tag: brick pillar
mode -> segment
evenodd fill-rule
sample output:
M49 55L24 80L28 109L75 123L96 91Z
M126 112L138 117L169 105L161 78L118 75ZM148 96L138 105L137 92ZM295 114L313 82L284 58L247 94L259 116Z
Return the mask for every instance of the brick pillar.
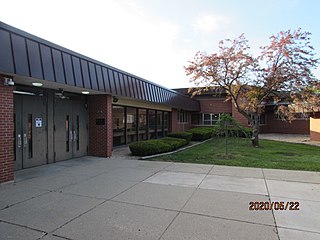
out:
M175 132L179 131L178 118L178 113L177 109L172 109L171 116L171 131L174 132Z
M112 111L112 95L93 95L89 97L88 101L89 103L89 155L96 156L105 157L109 157L112 155L113 141Z
M14 175L13 171L14 167L14 144L13 140L14 130L14 123L13 116L14 112L13 99L13 86L4 86L4 78L0 76L0 183L11 181L14 179Z
M111 157L112 156L113 144L113 119L112 102L112 96L110 95L108 95L104 97L106 97L107 111L106 117L107 127L107 138L106 155L107 157Z

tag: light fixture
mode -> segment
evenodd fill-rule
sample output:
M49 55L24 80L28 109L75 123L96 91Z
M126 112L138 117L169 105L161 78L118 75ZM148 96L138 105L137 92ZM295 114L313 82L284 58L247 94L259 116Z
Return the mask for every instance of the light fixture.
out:
M61 88L59 88L59 92L56 92L55 95L59 97L63 96L64 94L64 90Z
M44 85L43 84L39 82L33 82L32 85L36 87L40 87Z
M82 91L82 94L88 95L90 92L88 91Z
M20 91L14 90L13 93L16 94L27 95L34 96L37 94L33 93L24 91Z
M113 102L115 103L119 101L119 99L117 97L113 96Z
M65 95L65 93L63 89L61 88L60 87L58 92L55 92L55 97L62 100L67 99L69 99L69 97Z
M7 86L14 86L15 84L12 78L6 77L4 77L4 85Z

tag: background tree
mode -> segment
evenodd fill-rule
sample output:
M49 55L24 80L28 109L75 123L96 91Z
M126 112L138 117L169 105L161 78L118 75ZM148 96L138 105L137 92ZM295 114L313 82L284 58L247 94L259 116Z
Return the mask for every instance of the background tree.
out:
M189 62L190 65L185 67L186 74L191 77L190 82L196 86L189 89L193 96L205 91L217 91L227 93L227 101L232 101L238 112L245 116L252 127L253 133L252 142L253 146L259 147L259 120L260 116L264 111L264 104L272 95L273 101L280 101L281 99L276 97L276 93L281 92L289 93L290 97L291 105L278 107L278 111L289 120L294 119L294 112L304 105L308 105L308 112L312 107L312 102L309 100L315 97L315 86L320 83L313 77L312 70L317 67L318 59L315 58L314 49L310 44L310 33L302 31L300 29L293 31L282 31L276 35L271 36L269 45L261 47L261 53L255 57L249 53L249 49L248 41L243 34L233 40L228 39L219 42L219 49L218 53L208 54L204 52L199 52L195 55L194 60Z

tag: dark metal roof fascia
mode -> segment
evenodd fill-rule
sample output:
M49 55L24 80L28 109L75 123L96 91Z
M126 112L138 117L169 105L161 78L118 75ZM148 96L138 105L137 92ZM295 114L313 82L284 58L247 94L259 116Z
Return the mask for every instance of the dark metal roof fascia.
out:
M175 91L164 87L150 81L98 61L80 54L16 28L7 24L0 22L0 48L7 48L8 55L11 55L9 60L5 59L7 56L0 57L0 71L10 74L15 74L23 76L41 79L45 80L52 81L68 85L70 84L77 87L84 87L90 89L98 90L98 82L96 69L100 67L102 72L108 69L116 73L120 73L125 76L130 86L134 79L148 83L153 90L157 89L159 94L164 92L174 94L174 98L169 101L163 101L159 95L156 97L157 91L153 91L152 102L169 105L172 107L192 111L199 111L200 107L199 102ZM107 89L104 91L99 85L99 90L113 95L135 98L140 98L137 96L138 87L141 92L146 91L138 85L130 91L135 91L132 96L125 94L118 82L114 82L115 86L108 91ZM106 87L113 80L106 78L105 74L102 74L103 78L103 83ZM13 66L3 66L10 63L5 62L11 60ZM73 59L79 59L80 64L74 63ZM6 35L3 31L9 34L6 42ZM35 49L35 52L30 52L30 48ZM72 73L67 72L72 70ZM33 44L32 48L30 43ZM13 43L13 37L15 38ZM45 52L46 56L43 56Z

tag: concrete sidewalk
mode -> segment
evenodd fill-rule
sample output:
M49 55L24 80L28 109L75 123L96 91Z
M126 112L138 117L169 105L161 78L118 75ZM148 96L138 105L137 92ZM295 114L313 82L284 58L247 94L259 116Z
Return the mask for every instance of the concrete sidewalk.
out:
M320 239L320 172L291 171L178 163L139 161L124 154L110 159L90 157L85 157L16 172L16 183L0 186L0 239L35 239L52 240L71 239L75 240L142 239L180 240L190 239L205 240L212 239L281 240ZM299 210L248 210L251 201L254 208L269 202L296 202L293 207L299 207Z
M305 144L309 145L320 146L320 141L311 141L310 139L310 135L296 134L280 134L272 133L268 133L266 134L259 134L259 138L262 139L263 139L286 142L297 143Z

